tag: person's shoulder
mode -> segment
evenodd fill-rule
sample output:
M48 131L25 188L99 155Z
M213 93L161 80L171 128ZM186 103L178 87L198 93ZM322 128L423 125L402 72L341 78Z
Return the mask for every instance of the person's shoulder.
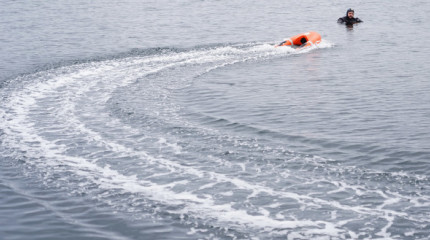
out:
M340 23L345 22L345 17L341 17L336 21Z

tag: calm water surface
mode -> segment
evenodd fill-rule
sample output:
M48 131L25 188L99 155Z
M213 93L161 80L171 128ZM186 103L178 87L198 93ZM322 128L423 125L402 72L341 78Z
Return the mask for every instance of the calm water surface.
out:
M430 33L428 29L430 4L426 1L393 1L389 4L372 1L340 2L307 0L293 3L282 1L131 1L3 1L0 17L0 239L11 239L428 239L430 235L430 82L429 59ZM303 50L272 47L286 38L306 31L318 31L323 37L321 45ZM365 23L348 28L335 22L351 6Z

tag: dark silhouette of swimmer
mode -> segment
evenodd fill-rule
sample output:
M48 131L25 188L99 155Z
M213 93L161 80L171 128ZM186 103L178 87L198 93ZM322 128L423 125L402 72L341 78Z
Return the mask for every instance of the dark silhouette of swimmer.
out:
M343 23L347 25L353 25L353 24L362 22L362 20L358 18L354 18L354 10L350 8L350 9L347 10L346 15L347 16L342 17L337 20L338 23Z

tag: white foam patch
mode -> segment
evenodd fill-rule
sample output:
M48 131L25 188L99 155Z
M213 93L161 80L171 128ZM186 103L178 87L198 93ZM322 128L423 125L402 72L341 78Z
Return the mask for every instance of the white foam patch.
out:
M157 201L164 201L168 204L175 204L178 200L199 203L199 206L190 205L186 212L194 210L196 215L206 212L213 219L219 218L218 214L214 216L213 209L223 212L222 216L230 215L225 220L234 219L237 223L247 219L248 224L260 222L264 216L255 217L255 222L245 211L232 209L230 205L215 205L210 198L203 200L190 193L183 193L179 194L169 191L172 186L163 186L137 180L135 176L124 176L106 166L102 167L93 162L83 158L64 155L68 148L66 145L48 141L39 135L30 116L34 106L52 96L60 100L60 104L54 106L51 110L55 111L56 116L63 124L77 133L85 135L88 140L98 142L114 151L138 156L142 158L162 165L173 172L177 170L200 177L208 176L217 182L230 182L229 177L221 174L200 171L191 167L186 167L165 159L156 159L141 151L137 152L118 143L107 141L100 134L90 129L76 117L75 113L79 107L75 103L76 99L90 92L93 96L87 95L95 106L102 106L109 98L114 89L132 83L138 77L157 72L163 69L177 65L198 64L215 61L226 62L230 64L243 61L239 56L248 51L229 47L223 47L206 51L194 51L164 56L158 56L153 59L128 59L117 62L109 61L87 65L75 66L76 70L66 74L55 75L51 78L36 80L12 96L7 106L14 113L3 113L2 119L14 119L10 121L4 121L5 131L11 137L7 141L12 147L28 151L35 158L45 157L49 160L44 163L55 167L60 162L74 168L76 174L81 175L108 189L121 187L129 192L141 192ZM130 69L129 66L138 65L149 63L155 65L144 71L139 68ZM232 181L239 187L256 188L245 182L238 179ZM166 140L160 139L159 143L171 147L180 152L180 147L174 144L168 144ZM287 222L286 226L300 226L300 223ZM256 48L250 51L265 53L263 49ZM305 225L314 225L316 224L306 221ZM267 218L265 222L276 223ZM110 81L119 79L123 80L118 82ZM91 79L96 79L99 81L87 81ZM278 222L278 226L286 224ZM27 143L22 147L21 142ZM250 58L257 58L260 56L253 56ZM119 76L106 78L105 76L115 76ZM111 125L118 125L110 122Z
M427 195L411 198L399 194L383 192L340 180L328 179L335 189L326 193L333 194L352 191L357 196L372 193L384 200L377 206L363 206L343 203L334 200L298 193L284 189L276 189L266 182L251 182L241 177L219 172L206 166L184 165L173 160L154 156L144 150L139 150L122 143L120 139L106 138L104 133L91 128L89 122L85 122L78 115L83 116L90 113L80 113L82 107L78 103L84 99L90 102L93 110L108 128L132 135L140 132L124 124L119 120L111 117L104 110L105 105L116 89L134 83L136 79L174 67L194 65L202 65L202 73L228 65L251 60L266 59L271 57L302 53L290 48L276 48L268 44L260 44L255 46L239 47L230 46L153 56L128 58L73 66L69 68L50 71L10 94L0 112L0 125L5 134L4 144L13 149L21 150L34 159L33 165L39 168L58 169L58 164L70 167L75 174L104 189L130 193L138 193L153 201L170 206L182 206L178 209L164 210L171 214L188 215L221 226L227 225L239 229L257 229L262 232L282 234L285 229L302 229L300 233L290 233L287 238L321 235L337 237L347 234L357 237L357 233L345 229L343 225L348 222L336 222L337 217L344 211L360 217L380 218L386 220L386 224L377 234L382 237L390 238L389 229L396 217L408 219L407 214L389 209L389 205L408 200L416 207L429 206ZM188 179L164 184L124 173L94 159L68 154L69 147L63 140L84 139L102 148L124 156L139 159L143 167L160 167L168 172L153 173L150 177L154 177L169 173L182 176L193 176ZM292 220L290 216L270 211L281 206L280 202L259 206L253 214L245 208L236 206L232 203L217 202L216 196L196 193L200 190L212 188L225 183L232 185L234 189L218 194L225 197L232 197L239 189L249 192L242 200L248 202L261 195L273 197L281 201L298 203L303 211L310 209L331 208L331 218L324 221L304 218ZM262 175L266 174L260 168L244 163L232 163L224 158L210 156L218 165L230 167L237 166L243 173L252 169ZM163 135L153 142L156 147L172 149L176 154L183 154L183 148ZM178 191L174 187L192 184L194 179L209 181L210 183L199 185L197 189ZM57 131L66 137L52 141L42 134L48 131ZM47 117L46 122L54 122L54 126L38 126L37 119L32 119L34 115ZM305 52L317 48L331 47L333 45L322 41L320 45L308 48ZM306 181L308 185L325 183L326 179L315 179ZM299 173L287 173L284 178L301 174ZM319 160L315 158L308 160L313 163ZM175 115L175 108L169 114Z

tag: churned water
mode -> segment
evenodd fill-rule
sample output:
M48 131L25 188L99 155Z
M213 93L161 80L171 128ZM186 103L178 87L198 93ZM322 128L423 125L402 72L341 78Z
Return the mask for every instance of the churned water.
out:
M430 33L428 29L430 3L426 1L393 1L389 3L372 1L339 2L327 1L204 1L200 0L164 1L11 1L5 0L0 11L0 239L428 239L430 235L430 81L429 59ZM322 44L301 50L273 46L288 37L307 31L318 31L322 36ZM335 23L351 6L364 22L351 28Z

